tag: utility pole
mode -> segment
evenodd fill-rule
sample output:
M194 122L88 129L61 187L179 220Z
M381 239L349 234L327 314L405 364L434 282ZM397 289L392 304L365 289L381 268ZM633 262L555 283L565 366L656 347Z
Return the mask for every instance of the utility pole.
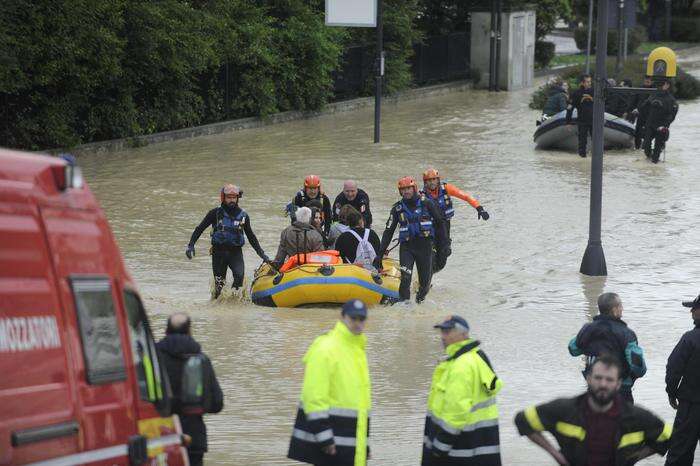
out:
M596 64L593 117L592 140L591 187L590 198L589 238L580 269L580 273L591 276L607 276L607 268L601 240L602 206L603 156L604 107L605 103L604 98L606 83L606 69L605 65L607 45L608 0L598 0L596 43Z
M586 62L585 69L586 74L590 74L590 60L592 49L592 40L593 20L594 0L589 0L588 22L587 47Z
M624 35L624 24L625 20L624 15L624 0L619 0L618 5L618 23L617 27L618 33L618 49L616 65L616 72L620 72L622 68L623 62L623 51L625 46Z
M377 0L377 22L376 26L377 40L376 76L375 99L374 133L374 143L379 143L381 135L381 106L384 70L383 34L382 6L383 0Z

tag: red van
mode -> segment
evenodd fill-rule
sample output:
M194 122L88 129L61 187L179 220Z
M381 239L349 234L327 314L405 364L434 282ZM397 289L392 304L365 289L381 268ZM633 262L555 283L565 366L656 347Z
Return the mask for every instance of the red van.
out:
M188 462L178 417L171 415L168 379L158 358L146 313L134 284L126 269L104 214L90 190L83 182L79 168L65 159L0 149L0 465L26 464L56 466L81 464L124 465L152 464L180 466Z

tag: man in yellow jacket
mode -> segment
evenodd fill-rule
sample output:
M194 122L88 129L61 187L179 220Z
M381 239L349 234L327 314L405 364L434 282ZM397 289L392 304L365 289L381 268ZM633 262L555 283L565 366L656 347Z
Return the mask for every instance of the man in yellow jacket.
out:
M423 466L501 466L498 419L498 408L496 402L496 395L502 387L502 382L496 375L487 357L479 347L479 342L469 338L469 325L461 316L452 315L433 327L440 329L442 341L447 355L437 366L433 375L425 425L422 461Z
M294 426L288 454L288 458L320 466L366 466L369 449L367 441L369 430L369 414L371 405L370 380L365 349L366 337L363 333L367 316L367 308L362 301L355 299L343 304L340 320L331 331L317 338L312 344L304 357L305 371L300 403Z

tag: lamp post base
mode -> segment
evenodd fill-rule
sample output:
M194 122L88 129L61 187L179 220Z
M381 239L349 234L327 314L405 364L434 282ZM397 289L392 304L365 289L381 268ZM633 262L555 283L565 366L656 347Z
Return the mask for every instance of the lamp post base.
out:
M601 243L591 243L589 242L583 257L580 269L580 273L590 276L607 276L607 268L603 249Z

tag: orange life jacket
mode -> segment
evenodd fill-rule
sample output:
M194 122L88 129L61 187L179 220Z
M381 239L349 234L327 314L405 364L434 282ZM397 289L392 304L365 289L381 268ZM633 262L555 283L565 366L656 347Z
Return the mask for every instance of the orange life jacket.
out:
M279 270L281 272L285 272L303 264L312 264L333 265L342 263L342 259L341 259L338 251L334 250L327 250L323 251L296 254L289 257Z

